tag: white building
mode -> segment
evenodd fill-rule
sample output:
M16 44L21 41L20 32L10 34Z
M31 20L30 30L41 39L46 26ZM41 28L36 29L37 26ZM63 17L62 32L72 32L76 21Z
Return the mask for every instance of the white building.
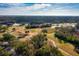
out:
M14 23L13 26L20 26L22 24Z
M74 27L78 24L76 23L60 23L58 24L52 24L51 28L62 27Z

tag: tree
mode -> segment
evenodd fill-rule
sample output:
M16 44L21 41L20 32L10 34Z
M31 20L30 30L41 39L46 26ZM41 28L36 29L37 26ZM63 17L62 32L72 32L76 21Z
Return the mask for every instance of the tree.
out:
M77 29L79 29L79 22L76 26Z
M1 52L4 52L4 48L2 47L0 47L0 56L4 54Z
M31 39L33 44L36 49L38 49L42 47L47 41L47 39L46 35L43 34L39 34L35 36Z
M31 25L29 23L28 25L24 27L27 29L30 29L31 27Z
M0 25L0 32L5 32L8 28L9 27Z
M24 55L28 56L31 55L29 56L34 55L34 50L33 52L34 48L33 50L33 45L29 44L31 43L23 42L16 42L18 43L14 46L15 48L16 55L26 56Z
M74 28L66 28L68 29L64 28L60 28L60 30L55 32L55 37L59 38L59 39L64 41L65 42L73 44L75 48L79 47L79 37L77 35L77 33L76 33Z
M11 56L13 54L11 52L4 49L4 47L0 47L0 56Z
M5 33L4 35L3 33L3 39L2 37L3 41L11 41L16 39L17 38L9 33Z
M58 49L52 46L46 45L43 46L43 47L39 49L36 53L37 56L61 56L62 54Z
M43 33L47 33L47 29L43 29L42 31Z

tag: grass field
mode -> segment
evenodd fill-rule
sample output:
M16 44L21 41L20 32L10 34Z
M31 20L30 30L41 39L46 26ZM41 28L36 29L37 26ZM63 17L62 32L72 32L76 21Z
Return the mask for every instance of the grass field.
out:
M52 34L48 34L48 38L52 39L56 44L57 46L66 52L73 56L78 56L79 54L76 53L74 49L74 46L72 44L68 43L60 42L60 40L54 37L54 33L50 33ZM64 53L62 53L65 55L68 55Z
M53 40L57 46L58 48L62 49L63 51L61 51L63 53L63 55L65 55L65 56L69 56L68 54L72 55L72 56L78 56L79 54L78 54L74 51L74 46L72 44L69 44L69 43L64 43L64 41L61 41L54 36L55 29L51 29L51 28L33 28L33 29L25 29L25 27L24 26L13 26L8 28L8 30L6 32L8 32L17 37L19 36L19 33L24 34L25 33L25 31L29 31L28 36L25 36L25 37L19 39L20 41L24 41L31 38L30 37L33 37L34 35L36 35L42 32L41 31L42 29L47 29L47 33L46 34L47 34L47 37L49 40ZM12 31L13 28L15 28L15 31ZM4 33L0 33L0 35L4 34ZM63 51L67 52L67 53L64 53ZM69 53L67 54L67 53Z

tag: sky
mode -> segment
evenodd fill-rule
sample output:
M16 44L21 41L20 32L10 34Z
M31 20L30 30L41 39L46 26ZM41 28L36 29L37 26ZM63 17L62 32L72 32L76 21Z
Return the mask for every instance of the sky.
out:
M40 15L45 16L79 16L79 3L0 3L0 15L31 15L35 16L33 15L38 16L42 16Z

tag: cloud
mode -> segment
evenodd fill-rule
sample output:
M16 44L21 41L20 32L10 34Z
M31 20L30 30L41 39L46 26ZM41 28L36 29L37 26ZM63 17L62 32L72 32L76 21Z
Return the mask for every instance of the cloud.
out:
M22 4L8 4L9 6L12 6L8 8L0 9L0 15L20 15L20 14L23 15L24 14L25 15L25 14L28 14L37 10L38 11L39 10L47 7L50 7L51 6L51 4L34 4L30 6L26 6L24 4L22 5ZM17 5L17 6L16 6ZM20 6L21 5L21 6ZM14 6L14 7L13 7ZM22 7L21 7L22 6Z
M18 7L22 7L27 5L23 3L0 3L0 8L7 8Z
M79 9L72 8L74 7L72 6L71 6L63 4L45 4L41 3L35 4L26 4L21 3L17 4L8 4L9 7L5 8L0 8L0 15L51 15L49 16L56 15L79 15L79 10L78 12ZM1 4L0 3L0 5L1 5ZM3 5L2 4L2 6L3 6ZM6 6L6 5L5 4L5 6Z
M29 8L34 9L39 9L49 7L52 5L50 4L34 4L34 5L29 7Z
M42 11L38 11L32 12L31 16L32 14L35 15L39 15L37 16L41 15L45 16L43 15L48 16L79 16L79 11L78 10L74 10L62 9L64 10L56 9L52 9L54 10Z

